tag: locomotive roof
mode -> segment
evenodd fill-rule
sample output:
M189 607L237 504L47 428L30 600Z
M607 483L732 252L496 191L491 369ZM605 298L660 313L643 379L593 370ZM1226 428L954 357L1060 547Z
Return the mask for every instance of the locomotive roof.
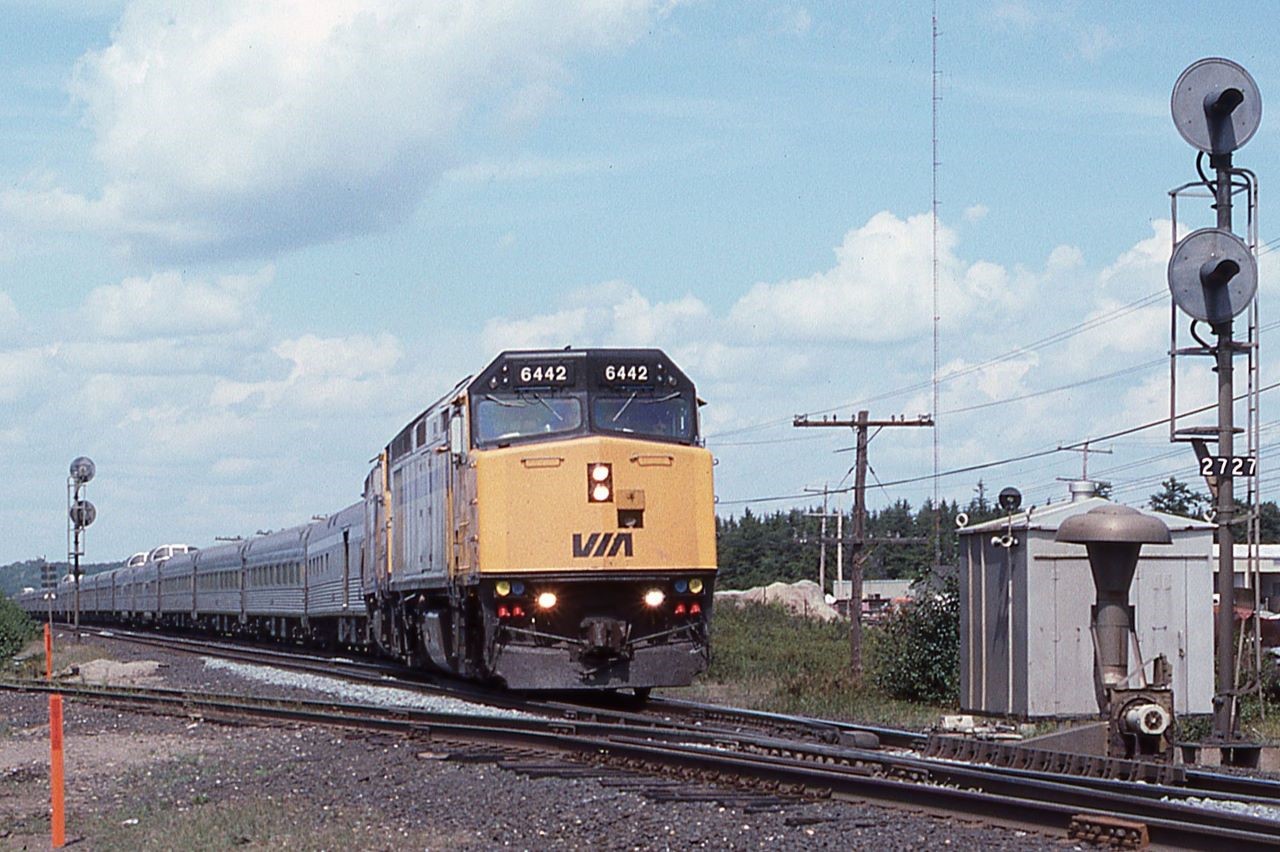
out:
M683 391L694 391L694 386L689 379L660 348L597 348L575 349L566 347L559 349L503 350L480 372L464 378L447 393L430 404L404 426L387 446L407 445L410 434L425 414L455 399L464 391L489 391L497 387L512 388L511 369L530 365L571 367L563 381L550 380L540 383L541 379L523 383L516 382L520 389L537 390L568 387L593 389L606 388L621 389L656 388L659 375L663 380L662 387ZM638 372L629 372L622 379L609 381L604 378L604 370L609 366L630 368L644 366L653 372L640 382Z
M693 391L693 384L665 352L656 348L614 348L516 350L503 351L469 383L468 389L476 392L493 390L575 388L579 389L656 388L685 391ZM530 368L522 378L523 368Z

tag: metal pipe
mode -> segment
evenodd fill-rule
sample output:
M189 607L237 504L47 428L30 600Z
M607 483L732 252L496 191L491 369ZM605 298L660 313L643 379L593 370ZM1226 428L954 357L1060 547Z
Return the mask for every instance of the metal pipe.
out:
M1231 528L1234 512L1234 493L1232 472L1229 463L1218 477L1218 502L1216 520L1219 550L1219 561L1217 587L1219 599L1216 627L1217 688L1214 700L1214 739L1229 741L1234 732L1235 709L1234 692L1234 536ZM1218 423L1217 450L1220 457L1230 458L1234 453L1234 415L1233 368L1234 348L1231 319L1213 326L1218 340L1215 355L1218 384ZM1231 154L1211 156L1211 165L1216 169L1215 200L1218 227L1230 232L1232 225Z

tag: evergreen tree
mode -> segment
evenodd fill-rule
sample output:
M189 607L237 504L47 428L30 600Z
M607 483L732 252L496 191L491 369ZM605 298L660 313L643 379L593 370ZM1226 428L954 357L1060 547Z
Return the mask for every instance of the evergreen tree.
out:
M1209 497L1192 489L1186 484L1172 476L1162 482L1162 490L1150 496L1149 505L1152 510L1187 517L1200 517L1209 504Z

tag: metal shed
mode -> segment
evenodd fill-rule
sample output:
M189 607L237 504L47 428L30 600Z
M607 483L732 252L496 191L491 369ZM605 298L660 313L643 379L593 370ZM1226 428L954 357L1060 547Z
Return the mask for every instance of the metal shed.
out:
M1010 529L1010 521L1002 519L961 529L960 604L960 680L962 708L967 712L1033 718L1097 716L1089 613L1095 594L1084 546L1053 541L1061 521L1109 502L1102 498L1079 496L1081 483L1072 483L1075 500L1015 514L1012 518L1013 545L1006 547L1000 541ZM1152 512L1170 528L1173 544L1143 547L1129 597L1144 661L1163 653L1172 665L1177 713L1211 713L1213 692L1212 525L1199 520Z

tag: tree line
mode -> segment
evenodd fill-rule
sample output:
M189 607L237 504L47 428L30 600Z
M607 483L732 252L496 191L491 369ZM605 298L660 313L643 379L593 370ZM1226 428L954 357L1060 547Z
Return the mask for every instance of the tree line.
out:
M43 573L47 564L59 581L69 573L69 566L67 562L48 562L42 558L38 557L32 559L16 561L0 567L0 595L12 597L26 588L41 589ZM93 574L121 566L121 561L96 563L80 563L83 576Z
M764 585L776 581L817 580L821 532L820 505L803 509L793 509L758 515L747 508L741 515L717 518L717 537L720 571L718 586L725 589ZM988 497L980 481L975 496L962 510L957 501L942 500L936 512L930 500L914 510L906 499L867 513L866 532L868 543L864 571L865 579L921 579L929 574L934 564L933 537L935 514L939 515L941 563L944 567L958 565L959 533L955 518L963 510L971 525L1004 516ZM1147 502L1149 509L1187 517L1202 517L1211 504L1210 496L1171 476ZM1261 542L1280 543L1280 508L1273 500L1261 503ZM836 520L832 516L827 523L827 592L836 574ZM846 580L854 553L850 545L853 527L851 511L846 513L843 522ZM1237 541L1243 540L1244 529L1237 530ZM1100 496L1109 496L1105 487Z

